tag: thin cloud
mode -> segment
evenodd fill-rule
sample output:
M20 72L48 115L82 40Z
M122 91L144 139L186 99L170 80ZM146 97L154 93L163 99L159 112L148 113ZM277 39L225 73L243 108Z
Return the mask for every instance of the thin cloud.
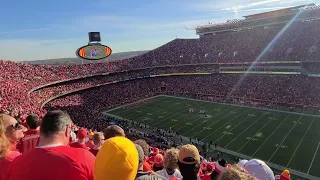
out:
M5 34L16 33L20 33L31 32L38 31L49 30L53 28L35 28L33 29L25 29L17 30L7 31L3 31L1 32L0 30L0 34Z

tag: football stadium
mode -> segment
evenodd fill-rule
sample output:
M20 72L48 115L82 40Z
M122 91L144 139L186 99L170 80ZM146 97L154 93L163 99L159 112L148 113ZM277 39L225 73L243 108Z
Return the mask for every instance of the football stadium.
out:
M306 4L253 14L221 23L211 23L186 29L195 31L197 38L176 38L156 48L136 56L113 61L99 60L112 54L112 44L106 46L95 42L95 48L86 45L87 49L78 52L85 53L82 63L58 65L37 64L0 60L0 153L0 180L37 179L77 179L98 180L106 179L129 180L153 179L166 180L181 179L192 180L224 180L231 179L256 180L320 179L320 149L320 6L315 4ZM99 55L87 63L83 63L95 55ZM54 176L51 169L47 165L54 166ZM94 32L95 38L100 33Z

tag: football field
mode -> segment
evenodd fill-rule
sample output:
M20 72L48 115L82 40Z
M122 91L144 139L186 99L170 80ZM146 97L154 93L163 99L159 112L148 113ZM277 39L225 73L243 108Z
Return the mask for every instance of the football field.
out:
M252 157L261 159L268 162L293 169L314 176L320 177L320 152L319 148L320 142L320 117L316 116L294 113L279 111L265 110L241 106L214 103L205 101L168 96L156 96L156 97L116 109L108 111L108 113L124 118L139 122L162 129L171 129L181 135L188 137L197 138L204 141L216 143L219 147ZM206 115L199 114L199 110L206 110ZM189 113L189 109L194 109L194 113Z

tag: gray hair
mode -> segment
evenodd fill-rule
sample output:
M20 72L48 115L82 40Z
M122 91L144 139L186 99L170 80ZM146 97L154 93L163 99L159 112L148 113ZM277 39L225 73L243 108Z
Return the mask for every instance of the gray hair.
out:
M72 121L68 113L64 112L60 110L54 110L56 111L51 111L46 114L43 118L40 128L40 134L44 136L45 137L50 137L55 135L66 130L67 126L68 126L72 125Z

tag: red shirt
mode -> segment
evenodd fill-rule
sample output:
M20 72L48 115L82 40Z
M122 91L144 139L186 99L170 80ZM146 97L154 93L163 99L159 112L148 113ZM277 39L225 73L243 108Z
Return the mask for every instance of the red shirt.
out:
M146 160L143 164L143 172L148 172L153 171L152 167L150 165Z
M78 148L72 148L65 146L54 146L56 147L34 148L18 157L12 162L7 171L6 180L33 180L37 179L54 180L60 179L81 180L93 180L93 173L95 158L91 153L86 150Z
M211 173L209 174L204 174L201 176L200 177L201 180L211 180Z
M92 140L89 140L86 144L86 146L90 148L91 150L94 146L94 144Z
M147 161L149 164L149 165L153 166L154 162L154 160L155 156L152 156L148 158Z
M71 143L70 146L70 147L75 148L82 148L88 150L90 149L84 144L81 144L77 142L73 142L75 143Z
M100 149L96 150L98 149L90 149L89 151L95 156L98 154L99 150Z
M25 134L24 138L21 139L18 146L17 145L18 150L22 153L24 153L31 149L35 147L39 144L40 136L40 131L38 130L29 129Z
M7 169L11 163L17 156L22 155L17 151L10 151L8 155L4 158L1 158L0 161L0 180L4 180L5 178L5 173Z

